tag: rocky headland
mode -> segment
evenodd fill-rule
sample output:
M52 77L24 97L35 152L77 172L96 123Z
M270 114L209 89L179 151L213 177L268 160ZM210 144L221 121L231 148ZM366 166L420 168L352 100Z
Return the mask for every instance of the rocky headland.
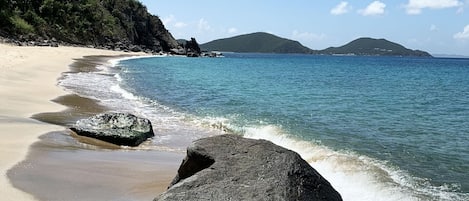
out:
M141 2L134 0L122 0L108 1L102 0L84 1L12 1L0 0L0 37L0 42L8 43L23 46L75 46L127 52L143 52L155 54L162 52L176 54L182 52L191 56L199 56L198 45L186 47L178 42L166 28L158 16L149 13L146 7Z

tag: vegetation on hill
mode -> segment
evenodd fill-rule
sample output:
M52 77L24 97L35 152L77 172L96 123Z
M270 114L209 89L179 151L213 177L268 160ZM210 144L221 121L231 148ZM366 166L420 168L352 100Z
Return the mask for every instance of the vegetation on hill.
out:
M283 38L271 34L260 32L237 36L229 38L221 39L213 41L200 45L203 50L214 51L239 52L247 52L270 53L312 53L312 50L300 44L299 42Z
M0 36L10 38L27 40L50 39L73 44L100 46L112 49L118 49L122 47L129 49L159 51L168 51L175 49L184 48L188 52L200 54L200 49L194 37L187 43L180 45L165 28L159 17L149 14L146 7L137 0L27 0L20 1L15 0L0 0ZM206 50L237 52L284 53L323 54L379 55L390 56L432 56L426 52L407 49L401 45L382 39L360 38L340 47L332 47L322 50L312 50L295 41L283 38L268 33L258 32L213 41L200 45L201 49ZM130 45L138 45L138 48L130 48Z
M116 43L133 44L156 51L163 50L167 51L172 48L177 48L177 42L165 28L160 19L156 16L149 14L145 6L136 0L30 0L26 1L4 0L0 0L0 35L10 38L19 37L55 39L59 41L75 44L100 46L107 45L115 45Z
M256 33L248 34L222 39L216 40L200 45L203 50L213 51L240 52L274 53L299 53L303 54L344 55L358 55L391 56L417 56L432 57L429 53L422 51L408 49L401 45L384 39L362 38L357 39L341 47L332 47L322 50L312 50L300 44L299 42L278 37L267 33L258 32Z
M367 55L390 56L419 56L432 57L429 53L422 51L418 50L414 50L408 49L401 45L384 39L363 38L359 38L343 46L339 47L332 47L322 50L317 53L322 54L341 54L348 55L346 54L353 55Z

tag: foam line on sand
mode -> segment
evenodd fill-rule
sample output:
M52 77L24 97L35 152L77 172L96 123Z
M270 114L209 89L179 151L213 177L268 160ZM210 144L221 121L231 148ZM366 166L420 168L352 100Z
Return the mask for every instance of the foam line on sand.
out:
M6 44L0 44L0 155L0 194L3 200L36 200L33 196L19 190L13 187L7 177L6 172L12 167L24 159L28 152L28 147L33 143L37 141L39 136L51 131L64 129L62 127L44 123L31 119L31 115L44 112L60 111L66 108L49 100L66 94L67 93L57 86L57 80L60 76L62 72L69 71L68 66L73 63L73 59L89 55L125 55L121 52L75 47L25 47L13 46Z

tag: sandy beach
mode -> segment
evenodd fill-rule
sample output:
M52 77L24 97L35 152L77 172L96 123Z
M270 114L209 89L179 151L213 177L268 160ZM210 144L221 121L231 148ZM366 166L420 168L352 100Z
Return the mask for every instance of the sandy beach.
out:
M31 116L38 113L57 112L67 108L50 100L67 95L65 91L57 86L57 80L61 75L61 73L69 70L69 65L73 63L75 59L90 55L124 55L125 53L119 52L77 47L23 47L13 46L6 44L0 44L0 134L1 138L0 143L0 195L2 195L2 200L37 200L38 196L27 193L13 187L12 183L7 176L7 172L26 158L29 149L32 144L39 141L39 137L46 133L54 131L63 131L64 127L46 123L32 119ZM34 156L34 154L28 154Z

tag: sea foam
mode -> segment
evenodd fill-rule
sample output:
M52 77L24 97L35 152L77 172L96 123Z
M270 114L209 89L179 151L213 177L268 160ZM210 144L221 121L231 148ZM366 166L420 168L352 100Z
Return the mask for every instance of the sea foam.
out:
M195 139L212 135L226 133L239 134L249 138L269 140L276 144L297 152L334 186L345 200L455 200L469 200L467 195L452 192L452 186L432 186L429 182L411 175L386 161L374 159L348 150L336 150L324 145L320 142L313 142L300 139L276 125L266 125L262 123L258 125L239 126L231 122L238 117L201 117L176 111L172 108L159 103L155 100L151 100L140 97L123 88L122 78L119 74L103 75L107 72L104 68L101 73L73 74L71 82L75 83L85 82L92 90L106 85L106 91L114 94L98 98L115 108L131 110L149 118L158 125L155 129L159 136L150 143L145 144L143 149L158 149L178 151L183 151L186 145ZM111 67L118 67L120 61L139 57L112 60L110 66L103 66L103 68ZM93 91L89 94L98 94L103 92Z
M189 120L192 124L212 130L217 130L221 133L225 133L240 134L247 138L268 140L278 145L296 152L330 182L335 189L341 194L344 200L351 201L373 201L377 200L388 201L394 201L407 200L411 201L430 200L441 200L445 201L462 200L466 200L467 196L463 194L452 192L451 188L443 186L439 187L433 186L422 179L414 177L387 162L374 159L351 151L341 150L335 150L321 144L321 142L313 142L300 139L294 137L279 126L273 125L267 125L261 122L260 125L255 125L244 127L237 126L235 123L231 123L232 118L218 117L195 117L190 115Z
M368 201L382 200L387 201L410 200L464 200L455 192L445 191L439 187L435 187L428 184L422 184L412 177L407 173L396 168L384 161L381 161L349 151L333 150L317 142L317 143L294 138L279 127L272 125L264 125L260 126L244 128L244 136L248 138L269 140L276 144L295 151L329 181L332 185L342 196L344 200L351 201L357 200L364 201Z
M123 97L130 100L136 100L138 99L135 95L128 91L121 88L120 85L115 85L110 87L110 90L115 92L121 94L122 96Z

